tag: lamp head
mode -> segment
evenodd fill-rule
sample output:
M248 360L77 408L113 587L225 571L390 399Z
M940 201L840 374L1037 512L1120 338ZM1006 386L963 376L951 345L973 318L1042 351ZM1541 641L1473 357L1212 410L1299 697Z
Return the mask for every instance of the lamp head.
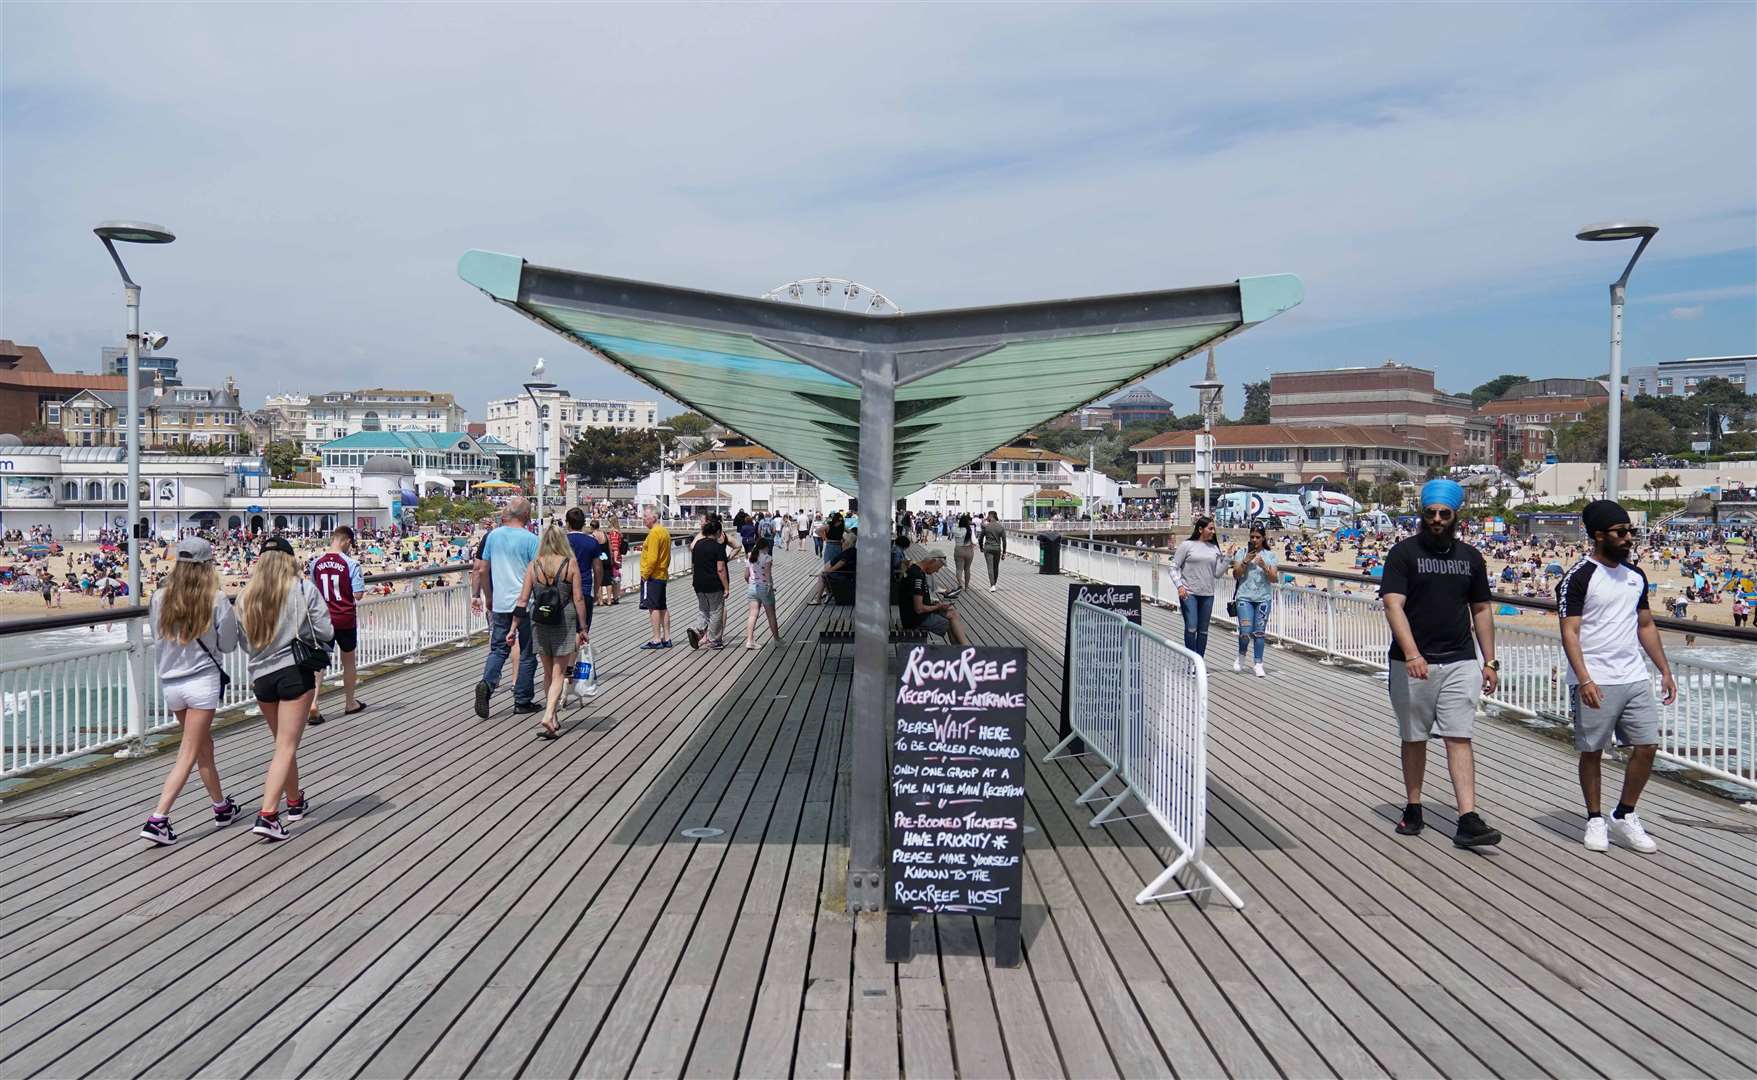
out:
M146 222L114 220L101 223L94 228L94 233L102 239L115 242L155 244L166 244L174 241L175 235L162 226Z
M1627 240L1634 239L1649 239L1658 232L1658 226L1642 221L1625 221L1595 224L1582 227L1575 236L1578 240L1594 242Z

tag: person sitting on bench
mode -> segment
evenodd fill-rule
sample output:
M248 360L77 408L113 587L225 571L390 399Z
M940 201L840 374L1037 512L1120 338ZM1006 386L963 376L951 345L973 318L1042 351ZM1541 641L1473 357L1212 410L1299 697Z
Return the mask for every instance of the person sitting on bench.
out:
M834 600L838 603L844 603L840 596L852 597L852 584L857 567L857 544L854 530L846 530L848 540L840 556L833 562L826 565L820 573L819 581L808 606L814 606Z
M952 604L934 601L930 577L944 567L946 560L944 552L931 548L918 559L905 562L898 607L902 626L907 629L918 629L942 636L952 645L968 645L968 636Z

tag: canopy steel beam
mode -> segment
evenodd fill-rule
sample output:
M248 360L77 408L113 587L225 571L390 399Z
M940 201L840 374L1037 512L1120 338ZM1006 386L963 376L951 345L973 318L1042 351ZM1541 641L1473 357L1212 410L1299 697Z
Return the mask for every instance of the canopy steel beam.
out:
M855 662L853 684L854 722L849 810L850 858L847 885L847 906L850 911L879 911L883 905L885 823L888 812L888 789L885 781L886 743L893 725L894 705L888 675L893 460L892 451L897 357L888 350L868 349L861 353L860 439L858 469L860 506L855 597Z

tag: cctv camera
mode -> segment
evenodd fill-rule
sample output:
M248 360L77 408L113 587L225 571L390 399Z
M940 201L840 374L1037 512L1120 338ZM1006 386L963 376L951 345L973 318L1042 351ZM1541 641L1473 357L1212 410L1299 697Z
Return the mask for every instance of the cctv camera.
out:
M151 331L142 335L142 343L148 348L154 350L163 348L168 342L168 335L161 332Z

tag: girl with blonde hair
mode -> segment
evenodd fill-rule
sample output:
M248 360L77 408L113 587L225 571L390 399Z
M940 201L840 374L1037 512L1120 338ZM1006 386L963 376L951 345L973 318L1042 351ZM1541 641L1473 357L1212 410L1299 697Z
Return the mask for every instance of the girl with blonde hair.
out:
M574 654L589 641L589 632L580 625L578 614L585 610L578 563L572 547L561 528L552 523L543 530L536 556L525 573L522 589L516 601L509 636L515 632L519 618L531 619L533 647L543 666L545 682L545 710L538 736L552 740L560 735L555 713L570 676Z
M177 758L166 779L157 806L139 834L142 838L165 847L177 841L168 815L193 769L198 769L211 800L215 824L223 828L240 813L232 799L224 795L214 757L211 724L229 682L220 658L238 646L238 624L231 605L223 594L207 541L192 537L177 544L174 563L163 587L152 595L149 614L156 646L157 669L164 701L179 723L181 739Z
M299 784L296 751L306 723L318 673L327 665L327 650L334 635L326 604L302 575L292 546L278 535L267 540L238 601L239 619L249 657L249 672L255 697L276 743L253 832L274 841L288 838L279 812L281 794L287 795L286 821L300 821L311 809Z

